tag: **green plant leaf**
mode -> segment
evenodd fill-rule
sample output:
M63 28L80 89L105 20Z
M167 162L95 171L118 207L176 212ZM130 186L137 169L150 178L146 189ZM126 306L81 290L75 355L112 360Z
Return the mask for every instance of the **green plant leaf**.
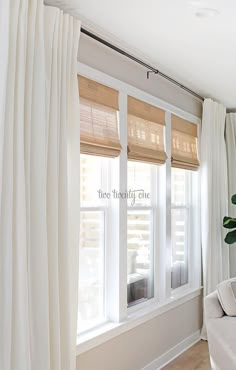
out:
M224 217L223 222L223 226L226 228L231 229L236 228L236 218L229 217L225 216L227 217Z
M228 232L225 238L225 242L228 244L232 244L236 242L236 230L230 232Z
M236 204L236 194L234 194L231 199L232 203L232 204Z

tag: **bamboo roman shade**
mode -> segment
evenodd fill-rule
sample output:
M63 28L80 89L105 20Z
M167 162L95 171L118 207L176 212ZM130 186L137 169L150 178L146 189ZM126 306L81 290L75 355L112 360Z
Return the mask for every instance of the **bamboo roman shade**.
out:
M117 111L119 110L118 97L118 91L81 76L78 76L80 99L80 139L81 153L86 154L109 157L115 157L119 156L121 149L118 130L118 118Z
M164 144L165 111L161 109L129 96L128 99L128 159L150 163L159 164L165 163L167 157L166 156Z
M191 170L197 170L199 166L198 154L197 147L197 140L198 138L197 125L183 119L172 114L172 167L181 168Z

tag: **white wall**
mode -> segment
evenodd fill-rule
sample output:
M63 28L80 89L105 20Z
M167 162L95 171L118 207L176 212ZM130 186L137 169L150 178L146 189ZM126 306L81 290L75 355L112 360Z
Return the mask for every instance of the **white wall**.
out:
M103 45L83 34L81 34L78 57L79 61L116 78L147 92L154 96L162 99L167 102L199 117L201 117L202 109L202 102L198 99L183 90L157 75L151 74L149 79L146 78L146 69L143 67Z
M180 342L197 332L202 327L202 301L201 297L196 297L186 303L163 314L96 347L78 356L77 361L77 370L139 370L175 346ZM142 67L91 39L84 35L81 36L78 60L79 61L147 92L201 118L202 104L198 99L193 97L167 81L157 76L151 76L149 80L146 79L146 70Z
M84 353L77 357L77 370L139 370L159 357L182 341L198 331L201 327L202 323L202 298L199 296L186 303L163 314L133 329L122 334L95 348Z

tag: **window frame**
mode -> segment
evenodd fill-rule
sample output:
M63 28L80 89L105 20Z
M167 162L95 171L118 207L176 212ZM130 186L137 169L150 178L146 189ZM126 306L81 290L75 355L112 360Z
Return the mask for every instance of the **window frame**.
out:
M166 164L159 167L158 175L154 182L154 186L158 189L155 210L156 225L154 227L154 244L159 247L154 251L154 272L158 283L154 284L154 298L127 309L127 212L128 208L126 199L111 200L111 205L108 211L108 216L110 223L110 229L107 240L107 258L111 258L107 272L107 280L111 280L107 289L107 324L100 330L95 330L87 335L77 337L80 344L79 353L100 343L96 338L101 338L100 342L107 338L113 337L122 331L126 331L151 317L162 313L174 306L178 305L196 295L200 295L201 289L201 256L200 233L200 215L199 206L200 202L199 189L199 177L196 171L193 175L191 198L191 227L193 231L190 237L191 251L189 265L189 284L183 289L171 291L171 268L170 264L171 242L171 142L171 114L177 115L195 124L200 124L201 119L143 91L94 69L82 63L78 63L77 72L81 75L106 85L119 91L119 121L120 141L122 149L120 157L112 159L113 163L111 171L112 175L111 187L123 192L127 191L127 103L128 95L165 110L166 123L165 130L165 140L167 159Z

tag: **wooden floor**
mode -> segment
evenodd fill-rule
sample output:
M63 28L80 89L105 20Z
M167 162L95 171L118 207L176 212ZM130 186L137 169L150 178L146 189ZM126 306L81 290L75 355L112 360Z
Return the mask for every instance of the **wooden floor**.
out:
M211 370L209 358L208 346L207 342L203 341L200 341L195 345L185 352L180 356L168 365L167 366L162 369L164 370Z

